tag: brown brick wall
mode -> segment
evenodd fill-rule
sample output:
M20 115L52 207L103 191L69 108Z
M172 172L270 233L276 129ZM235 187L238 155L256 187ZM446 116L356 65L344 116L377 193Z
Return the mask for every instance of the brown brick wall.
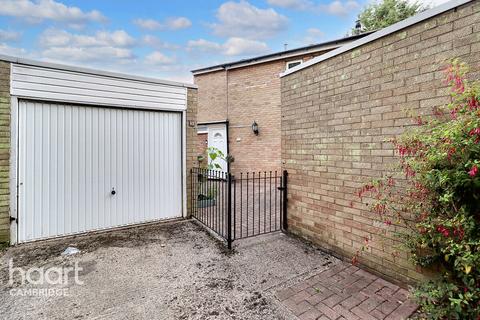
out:
M278 61L265 64L230 70L229 75L229 108L228 112L229 128L230 153L235 157L235 161L231 164L231 171L234 173L250 171L279 170L281 166L281 155L280 151L281 137L280 126L281 122L280 109L280 82L279 73L284 70L285 62ZM259 136L253 133L251 126L255 120L259 127Z
M10 193L9 189L10 149L10 63L6 62L0 62L0 242L9 242L10 238L9 237L10 224L9 219L9 199Z
M197 121L198 101L198 94L197 89L187 88L187 116L186 123L187 121L186 136L186 151L187 193L187 215L190 216L191 214L191 193L191 178L190 169L198 166L197 155L197 130L196 125Z
M197 155L200 155L205 153L207 148L208 148L208 134L206 133L200 133L202 134L197 134L196 141L197 139L196 144L197 144L196 149Z
M446 59L458 57L469 63L475 77L480 77L480 1L475 1L464 6L440 15L282 78L282 160L289 173L289 206L288 210L290 230L326 248L349 258L363 245L365 237L373 236L369 249L361 256L361 262L366 266L388 277L404 282L411 281L422 277L408 262L405 254L397 258L392 257L395 242L394 237L389 235L382 239L383 224L375 221L355 193L365 182L385 174L394 160L392 145L385 142L388 138L401 133L412 122L405 114L406 108L429 114L432 107L445 104L448 100L441 69Z
M227 119L226 100L226 73L223 71L209 73L194 77L195 83L198 87L198 122L204 122L223 121Z
M281 121L280 108L281 102L280 81L279 74L285 70L286 61L298 60L302 58L306 61L313 56L307 55L301 57L297 57L228 70L228 111L227 107L227 74L224 70L195 76L195 82L198 86L199 102L198 122L209 122L225 120L229 119L229 153L234 156L235 160L231 165L231 171L235 174L248 171L281 170L281 132L280 127ZM257 137L250 128L254 120L258 123L260 132Z

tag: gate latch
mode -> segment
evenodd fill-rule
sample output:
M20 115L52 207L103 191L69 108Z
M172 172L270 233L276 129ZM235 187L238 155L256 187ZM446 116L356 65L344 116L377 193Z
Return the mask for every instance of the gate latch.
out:
M281 191L285 190L285 187L279 186L281 187L277 187L277 189Z
M12 221L17 221L18 223L18 219L16 217L10 216L10 223L14 222Z

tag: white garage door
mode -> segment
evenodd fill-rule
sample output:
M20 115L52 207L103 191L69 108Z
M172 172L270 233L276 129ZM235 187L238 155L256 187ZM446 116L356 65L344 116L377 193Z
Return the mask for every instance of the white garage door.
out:
M19 139L18 160L18 241L20 242L144 222L182 216L182 196L181 113L67 105L20 100L18 112Z

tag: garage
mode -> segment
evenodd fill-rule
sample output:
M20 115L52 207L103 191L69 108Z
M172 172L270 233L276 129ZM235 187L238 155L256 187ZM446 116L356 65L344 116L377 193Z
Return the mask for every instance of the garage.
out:
M11 64L12 127L11 183L13 187L11 221L11 243L25 242L180 217L185 214L185 117L187 90L184 84L146 79L50 65L45 66L18 64Z

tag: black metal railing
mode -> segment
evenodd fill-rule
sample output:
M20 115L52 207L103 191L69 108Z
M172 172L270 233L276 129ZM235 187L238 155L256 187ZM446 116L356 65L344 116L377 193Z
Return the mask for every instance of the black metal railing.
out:
M236 176L221 171L193 168L191 172L192 198L191 208L193 217L226 241L229 249L233 241L287 229L287 208L286 204L287 198L287 179L288 175L285 170L281 175L276 171L270 171L241 173Z

